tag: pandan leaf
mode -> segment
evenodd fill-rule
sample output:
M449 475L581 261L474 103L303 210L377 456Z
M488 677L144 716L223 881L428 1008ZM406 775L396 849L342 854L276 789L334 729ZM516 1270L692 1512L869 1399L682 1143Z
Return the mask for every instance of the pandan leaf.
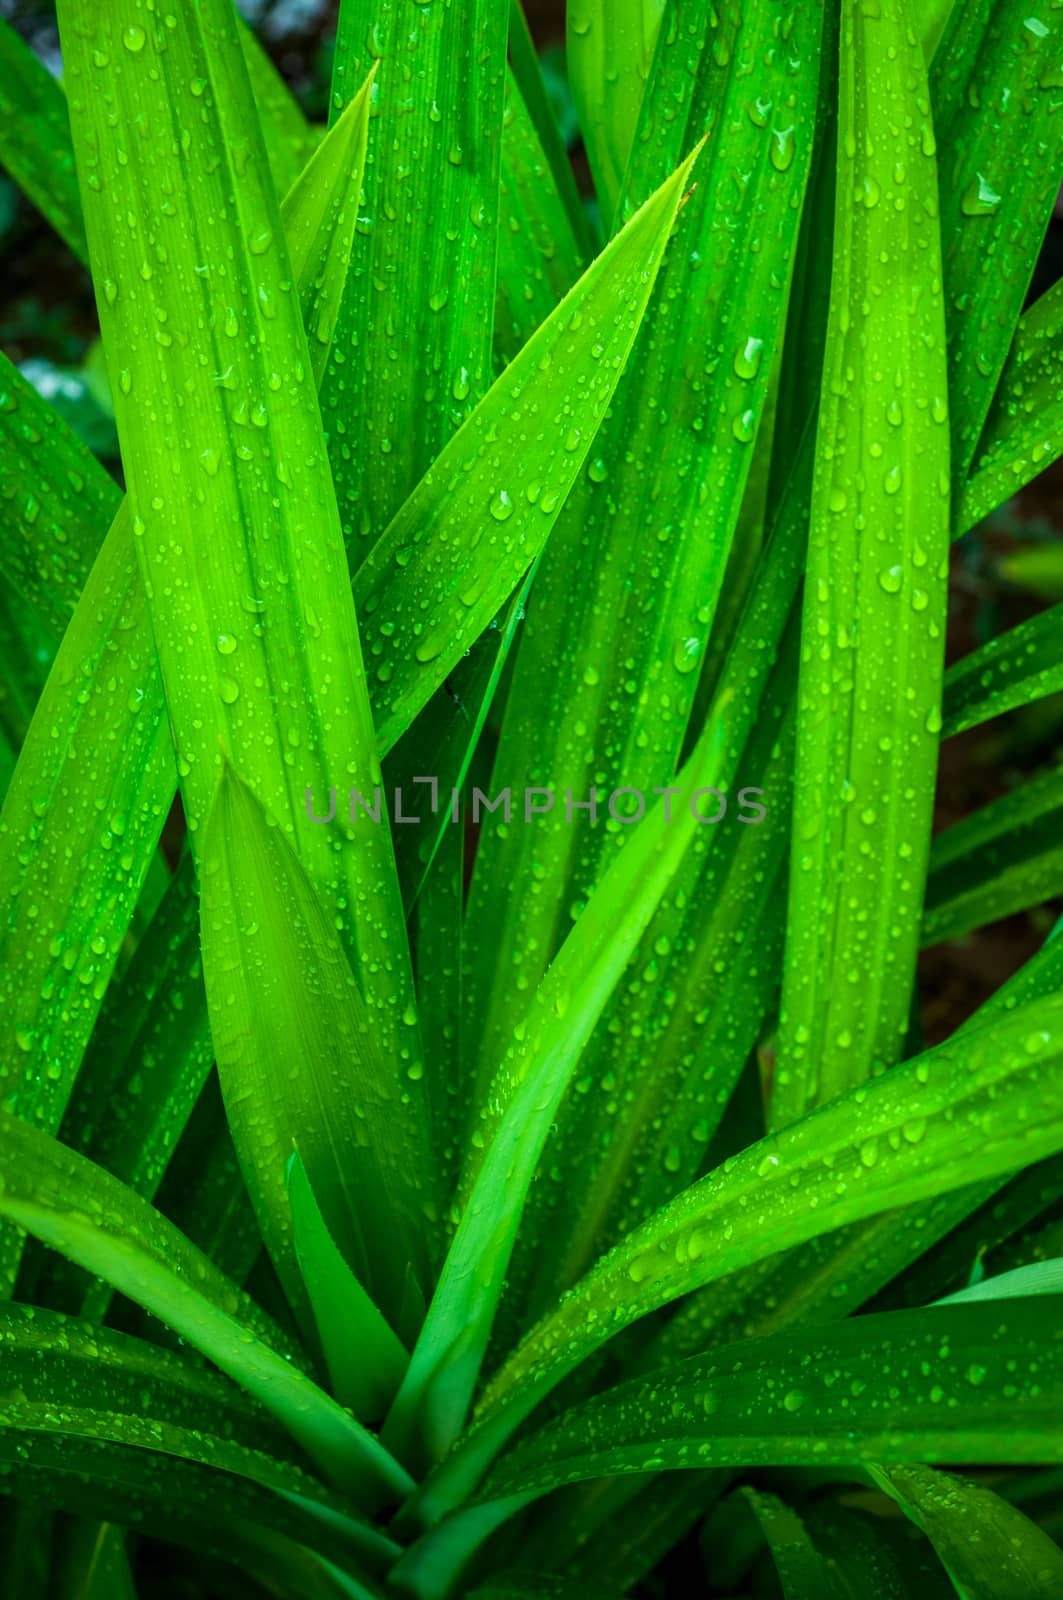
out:
M738 1344L601 1394L518 1444L499 1462L477 1496L481 1500L546 1489L587 1476L681 1465L882 1461L891 1465L932 1460L984 1462L996 1456L1009 1462L1055 1460L1063 1453L1063 1436L1053 1418L1063 1381L1063 1313L1036 1299L950 1310L945 1308L851 1320L827 1328Z
M776 1495L760 1493L749 1487L738 1492L752 1510L765 1537L781 1583L785 1600L799 1600L800 1596L821 1595L826 1600L846 1600L846 1590L842 1588L836 1570L817 1547L800 1515ZM866 1591L873 1596L879 1596L885 1591L873 1586Z
M291 1210L294 1247L328 1365L333 1392L362 1422L382 1419L400 1383L408 1361L407 1352L341 1256L317 1203L298 1149L288 1161L287 1190Z
M451 7L424 6L412 24L403 8L343 0L338 18L330 107L333 122L375 62L374 134L365 176L365 266L349 279L321 392L322 414L332 439L331 464L353 571L366 558L435 458L490 386L508 6L501 0L461 0ZM358 418L357 434L349 436L351 417Z
M922 51L910 30L903 0L887 0L880 6L846 8L841 24L839 128L834 260L804 592L790 886L773 1119L778 1126L897 1060L907 1025L929 842L939 733L948 537L948 452L946 359L937 213L937 177Z
M12 888L0 936L0 993L26 1073L6 1091L42 1126L57 1127L174 795L177 777L161 682L141 576L137 564L128 502L122 502L93 565L50 675L0 819L0 875ZM326 214L330 228L354 230L355 213L343 204L364 154L364 97L328 138L305 186L297 186L284 209L286 219ZM294 262L308 309L320 287L311 276L325 261L322 248L303 226L297 230L302 247ZM0 409L0 437L8 459L18 460L24 435L20 420L27 398L18 390L19 410ZM65 430L46 423L63 443L57 466L90 482L86 453ZM90 537L78 501L75 524L63 524L70 544L91 561ZM79 565L54 596L55 615L78 583ZM327 256L331 270L346 270L345 247L336 247ZM26 423L32 431L43 431L36 408ZM328 184L328 198L314 195L317 183ZM174 901L174 919L179 924L182 902Z
M874 1481L931 1540L960 1597L971 1600L981 1594L1020 1595L1033 1600L1050 1600L1063 1582L1063 1551L1032 1522L992 1491L963 1478L915 1465L872 1467Z
M501 1293L525 1198L558 1106L580 1054L655 907L667 889L700 826L689 809L680 820L672 819L661 800L613 864L531 1001L500 1066L458 1190L463 1212L407 1373L382 1435L404 1459L429 1460L443 1455L464 1422ZM681 776L681 789L689 794L717 780L726 739L725 704Z
M415 1166L420 1154L411 1140L406 1108L424 1069L412 1044L390 1061L378 1027L371 1019L333 921L286 836L235 772L226 767L200 849L204 973L212 1032L228 1118L263 1235L292 1305L303 1304L286 1175L294 1146L299 1150L312 1191L344 1259L393 1323L398 1319L408 1264L422 1283L427 1275L426 1224L431 1223L431 1192ZM411 1005L403 1021L412 1039L417 1015Z
M411 1482L380 1444L293 1364L280 1332L165 1218L106 1172L5 1112L0 1114L0 1213L84 1268L104 1278L177 1331L267 1408L317 1464L360 1505L371 1508L408 1491Z
M934 55L930 86L934 137L942 154L941 229L946 292L952 484L957 499L963 490L1006 359L1063 172L1060 130L1062 113L1057 84L1061 21L1053 10L1033 15L1024 0L955 0Z
M178 20L176 28L154 23L137 51L127 48L128 19L110 11L102 25L81 0L60 6L74 132L92 257L98 278L101 328L110 368L133 374L115 396L134 538L176 749L182 799L194 850L211 814L225 761L233 765L283 831L339 930L388 1063L418 1060L417 1029L401 1019L414 1002L388 828L365 828L341 850L306 818L305 791L325 791L341 777L369 790L377 770L374 736L353 605L344 601L346 562L293 276L230 9L216 0ZM425 1091L411 1079L400 1112L415 1163L404 1171L432 1176ZM169 106L194 81L204 87L185 141L166 133ZM137 135L126 161L100 131L110 119L156 133ZM202 317L206 349L183 345L165 326ZM220 249L228 259L225 275L211 269L211 254ZM102 70L92 60L93 48L108 55ZM165 210L157 199L162 181L169 185Z
M958 533L966 530L1014 495L1063 452L1063 404L1060 400L1060 374L1063 363L1063 285L1056 284L1039 298L1018 324L966 484L960 496L954 519Z
M923 929L923 944L931 945L1038 904L1063 892L1063 850L1059 835L1060 806L1063 801L1059 771L1053 768L1038 774L1015 791L981 808L936 837L931 853Z
M88 264L88 250L82 218L65 99L60 86L7 20L0 21L0 161L80 262Z
M638 123L645 83L649 74L666 0L624 0L611 6L600 0L576 0L566 8L566 34L569 81L599 200L607 217L617 205Z
M946 738L969 730L993 718L1063 690L1063 606L1056 606L996 636L980 648L959 659L946 673L944 682L942 738Z
M712 14L702 5L680 0L646 88L646 140L638 139L617 221L624 219L695 137L706 135L706 150L673 247L668 253L625 379L540 564L495 763L495 787L550 784L557 798L552 811L533 826L501 830L491 818L481 834L470 895L465 1032L478 1043L477 1103L510 1037L514 996L531 993L638 814L634 790L647 798L673 782L687 735L697 682L785 317L788 276L812 149L821 11L816 5L750 13L739 29L735 11ZM752 71L763 73L764 111L747 112ZM550 891L507 896L506 884L542 881ZM661 427L658 396L667 395L671 427Z
M378 739L388 749L411 722L513 590L546 543L567 496L587 460L598 425L608 407L638 331L697 153L696 148L656 190L507 368L410 495L354 575L354 592L367 643ZM403 570L403 583L394 582L395 566Z
M628 1324L700 1286L784 1249L876 1213L1002 1174L1062 1147L1063 1127L1049 1107L1059 1044L1059 998L1031 1003L897 1068L749 1147L674 1200L599 1262L525 1338L486 1386L467 1437L420 1492L418 1503L430 1515L467 1490L502 1442L564 1375ZM1024 1108L1015 1121L1007 1106Z

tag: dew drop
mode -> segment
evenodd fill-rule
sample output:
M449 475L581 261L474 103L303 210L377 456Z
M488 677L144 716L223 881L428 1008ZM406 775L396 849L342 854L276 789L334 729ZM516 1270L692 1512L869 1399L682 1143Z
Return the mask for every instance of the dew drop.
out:
M795 152L795 140L794 127L783 129L773 129L771 135L770 157L773 167L780 172L786 171L792 164Z
M991 214L996 211L1001 202L1001 195L992 188L982 173L976 173L974 178L964 193L961 200L961 209L964 215L974 216Z
M744 380L751 380L756 376L761 364L763 345L763 339L750 336L735 354L733 364L735 375Z

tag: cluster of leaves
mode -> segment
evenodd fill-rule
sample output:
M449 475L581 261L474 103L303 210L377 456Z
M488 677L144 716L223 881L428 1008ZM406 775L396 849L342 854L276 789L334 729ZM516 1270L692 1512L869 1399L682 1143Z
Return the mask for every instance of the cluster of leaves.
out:
M949 546L1063 451L1063 295L1023 304L1063 170L1063 23L1050 0L571 0L567 65L597 198L581 201L521 11L498 0L342 0L327 132L310 126L228 0L58 0L65 89L6 26L0 33L0 157L93 278L126 492L22 371L0 370L1 780L0 1436L4 1595L273 1594L292 1600L619 1595L638 1585L697 1524L716 1593L1045 1598L1062 1594L1063 1301L1063 937L1046 944L945 1043L923 1045L915 978L917 953L1063 892L1055 770L930 839L940 742L1063 688L1063 626L1049 609L943 671ZM532 822L483 809L456 825L449 792L570 794ZM763 820L704 822L688 796L762 791ZM381 789L407 809L393 828L345 802ZM179 1580L150 1567L156 1538L183 1546ZM177 794L184 845L158 847Z

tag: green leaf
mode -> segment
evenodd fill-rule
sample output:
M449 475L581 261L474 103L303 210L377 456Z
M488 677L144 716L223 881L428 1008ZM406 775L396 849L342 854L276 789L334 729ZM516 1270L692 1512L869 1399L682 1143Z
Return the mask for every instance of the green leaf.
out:
M59 84L8 22L0 18L0 162L81 262L88 263L88 248L83 227L65 97Z
M1063 1118L1050 1107L1060 1067L1059 996L1014 1010L831 1101L808 1116L749 1147L680 1195L599 1262L531 1332L490 1380L478 1404L471 1430L420 1493L418 1504L429 1517L464 1492L515 1427L556 1384L610 1337L641 1317L700 1286L775 1253L865 1217L1011 1171L1063 1147Z
M286 1436L232 1384L183 1357L121 1334L34 1307L0 1307L0 1346L9 1387L0 1403L0 1426L11 1431L52 1432L71 1437L105 1438L194 1460L311 1501L318 1495L324 1507L339 1511L344 1502L327 1494L301 1467Z
M1018 789L985 806L936 836L931 853L922 935L924 945L929 946L1049 900L1063 891L1063 847L1059 835L1060 809L1063 804L1059 769L1053 768L1038 774Z
M611 216L616 208L639 120L645 84L648 77L666 0L625 0L613 5L601 0L574 0L566 9L566 55L570 85L597 194L605 217Z
M320 1584L320 1562L326 1558L347 1572L360 1569L348 1534L357 1528L360 1554L380 1565L381 1555L393 1554L395 1547L376 1533L366 1533L348 1517L335 1532L295 1497L289 1500L246 1480L176 1457L102 1440L0 1430L0 1453L6 1492L26 1497L34 1507L59 1506L88 1517L135 1525L137 1530L202 1553L212 1552L251 1570L281 1573L313 1600L337 1600L337 1594L356 1594L360 1600L379 1595L377 1588L340 1589ZM291 1543L314 1546L318 1556ZM261 1561L264 1546L270 1560Z
M18 1048L4 1057L26 1066L22 1080L7 1064L8 1100L47 1128L57 1127L177 786L173 749L144 591L135 553L128 501L120 503L59 650L0 819L0 875L11 888L0 933L0 996ZM290 195L283 214L295 224L300 247L293 260L306 308L329 288L309 277L325 264L321 245L298 220L325 214L338 236L327 256L330 271L344 271L356 213L350 192L364 153L366 90L326 142L306 181ZM86 483L87 506L117 493L73 437L34 403L27 427L54 442L53 460L59 484L72 472ZM99 523L94 546L76 494L69 521L58 522L60 504L55 496L43 513L79 555L52 602L57 621L100 541ZM18 389L16 412L0 406L0 447L9 461L34 458L19 418L33 399ZM45 570L46 556L37 550L38 572Z
M924 1461L1055 1461L1063 1455L1058 1406L1063 1386L1063 1310L1036 1299L992 1305L898 1313L737 1344L604 1393L570 1411L517 1445L500 1460L476 1497L479 1502L549 1489L586 1477L660 1467L862 1462L869 1459L895 1464Z
M511 0L508 47L512 73L531 118L556 188L564 206L580 255L589 259L600 247L598 231L592 223L588 208L580 194L559 123L559 114L548 86L542 63L530 30L521 0ZM506 147L504 134L503 163Z
M949 526L946 362L937 219L937 180L922 52L909 27L903 0L887 0L881 7L848 9L842 21L834 260L804 593L790 886L773 1121L782 1124L897 1060L907 1027L931 824L938 742ZM909 284L917 279L925 287L914 302Z
M662 799L609 869L514 1031L514 1042L501 1062L463 1171L458 1198L462 1215L405 1378L382 1435L404 1458L422 1462L442 1456L464 1423L502 1290L525 1199L558 1107L582 1051L653 912L700 828L689 808L675 820ZM686 794L717 782L726 741L726 701L680 777L679 790Z
M152 1200L212 1068L214 1055L203 994L197 901L191 891L192 864L187 857L169 886L121 981L111 984L61 1126L61 1142L83 1154L147 1198ZM68 1263L51 1257L43 1281L35 1282L33 1298L101 1321L110 1299L110 1288L99 1282L86 1288L82 1275ZM19 1297L26 1298L25 1275Z
M104 1278L177 1331L266 1407L306 1450L307 1454L359 1504L369 1509L408 1491L412 1484L378 1442L292 1364L279 1330L160 1214L115 1179L44 1134L3 1112L0 1116L0 1213L84 1268Z
M238 31L271 172L278 198L283 199L304 170L314 151L316 140L300 108L265 49L249 27L238 20Z
M148 40L149 55L127 50L119 18L91 31L94 49L106 48L108 68L92 62L83 0L62 7L73 121L88 153L82 176L93 261L101 281L118 287L100 296L101 326L111 368L136 373L115 400L134 536L176 748L182 798L198 866L206 872L217 844L200 847L225 763L231 764L278 826L337 929L377 1035L378 1057L404 1079L401 1099L375 1085L376 1105L390 1098L390 1126L406 1157L391 1169L388 1195L406 1191L405 1209L433 1205L428 1110L397 880L387 827L351 831L342 850L304 816L303 792L328 787L343 773L366 789L378 771L373 728L336 507L292 272L260 143L237 168L231 151L255 119L230 12L216 0ZM225 1058L233 1034L223 1027L230 975L211 966L227 952L205 933L205 971L218 1053ZM161 132L169 105L194 80L212 86L182 148ZM137 141L128 164L109 140L93 143L109 118L143 117L161 136ZM176 321L203 319L206 349L185 347L159 326L157 312ZM264 1111L246 1102L236 1130L243 1162L251 1169L259 1152L247 1136ZM271 1020L255 1008L242 1014L254 1027L242 1050L267 1049ZM230 1110L245 1089L224 1061L223 1078ZM199 269L219 249L231 259L224 279ZM272 1183L283 1203L284 1148L273 1165ZM306 1150L311 1175L332 1217L331 1198ZM136 290L146 265L152 290ZM162 438L152 407L165 416ZM160 181L169 197L159 209Z
M969 1303L974 1301L1008 1299L1018 1296L1028 1296L1063 1293L1063 1260L1053 1259L1018 1268L982 1280L935 1302L939 1304Z
M944 683L942 739L961 733L990 719L1063 690L1063 606L1056 606L998 635L956 662L946 673Z
M669 168L688 142L708 130L693 192L665 261L627 372L549 543L538 572L495 762L495 786L536 787L547 777L557 802L533 827L482 828L469 898L465 1033L478 1043L477 1101L510 1039L513 996L531 993L638 815L631 789L647 797L673 782L687 735L696 687L786 314L786 290L812 148L821 11L818 6L786 6L782 12L721 13L718 26L703 4L681 0L656 59L645 111L652 138L638 140L619 213L621 221ZM761 73L763 100L781 109L747 114L752 73ZM598 820L566 803L598 801ZM525 896L508 892L514 882L533 885ZM667 394L669 427L662 426L660 409Z
M1063 1197L1063 1159L1056 1157L1032 1166L1005 1185L938 1242L891 1283L875 1302L874 1309L888 1310L924 1304L976 1280L983 1272L983 1261Z
M3 537L0 543L0 572L17 594L38 610L58 638L63 633L73 613L99 549L101 532L112 521L122 497L116 484L72 430L5 355L0 352L0 496L6 508Z
M979 1600L982 1595L1012 1600L1049 1600L1063 1587L1063 1553L1053 1541L1022 1513L990 1490L969 1480L915 1465L905 1466L888 1465L869 1469L875 1481L931 1540L962 1600Z
M499 230L494 341L496 357L509 361L576 282L586 258L559 186L552 181L553 174L515 75L507 75L499 197Z
M798 1513L775 1495L758 1492L750 1487L738 1492L753 1511L770 1549L786 1600L804 1600L813 1595L822 1596L824 1600L846 1600L846 1595L831 1564L820 1552ZM882 1592L869 1588L869 1595Z
M353 569L365 558L424 473L490 385L508 5L502 0L460 0L448 7L423 7L412 27L404 11L359 0L343 0L338 20L330 108L332 121L376 62L372 144L365 179L363 266L349 281L321 394L339 506ZM359 419L356 437L348 436L352 416Z
M1063 360L1063 285L1057 283L1036 301L1017 326L969 476L961 494L954 518L957 531L963 532L1015 494L1063 453L1063 403L1060 399L1060 371Z
M1063 172L1060 136L1061 107L1056 82L1062 23L1054 10L1032 18L1026 0L955 0L933 60L931 87L936 142L948 164L941 189L941 229L946 296L952 484L957 499L962 492L1008 353Z
M375 671L373 702L379 743L389 749L513 591L548 539L565 499L583 467L635 339L698 150L693 151L663 183L587 271L551 317L522 349L406 500L374 548L354 573L354 593ZM401 585L394 580L396 565L404 574Z
M202 943L211 1027L228 1117L263 1235L293 1306L302 1303L285 1174L293 1145L298 1147L330 1231L367 1292L395 1322L402 1300L407 1262L423 1283L427 1273L426 1222L431 1222L431 1191L415 1168L419 1155L405 1109L424 1067L410 1045L389 1057L371 1020L332 920L315 892L294 849L235 772L226 767L201 847ZM405 1020L412 1035L416 1014L411 1007Z
M289 1160L286 1188L291 1208L294 1249L310 1300L335 1396L363 1423L382 1419L399 1386L409 1358L406 1351L339 1252L316 1201L302 1160L297 1149Z
M138 1600L124 1530L110 1523L77 1519L72 1525L63 1553L60 1600Z

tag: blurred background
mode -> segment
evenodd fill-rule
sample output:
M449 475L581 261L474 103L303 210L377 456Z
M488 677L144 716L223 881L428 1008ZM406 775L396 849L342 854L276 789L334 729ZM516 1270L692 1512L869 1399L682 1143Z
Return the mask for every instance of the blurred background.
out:
M120 480L121 468L89 277L0 170L0 346L68 420ZM953 547L948 652L950 662L1063 597L1063 461ZM942 749L936 827L943 828L1024 781L1036 766L1063 759L1063 695L1057 695L947 742ZM923 1030L928 1043L945 1038L1037 948L1063 907L1053 903L924 953L922 958ZM311 118L325 120L338 0L239 0L239 5ZM567 91L564 52L564 0L525 0L525 8L541 57L545 77L580 185L589 188L575 114ZM57 75L61 66L54 6L45 0L0 0L0 10ZM1063 273L1063 207L1058 202L1030 295L1033 299Z

